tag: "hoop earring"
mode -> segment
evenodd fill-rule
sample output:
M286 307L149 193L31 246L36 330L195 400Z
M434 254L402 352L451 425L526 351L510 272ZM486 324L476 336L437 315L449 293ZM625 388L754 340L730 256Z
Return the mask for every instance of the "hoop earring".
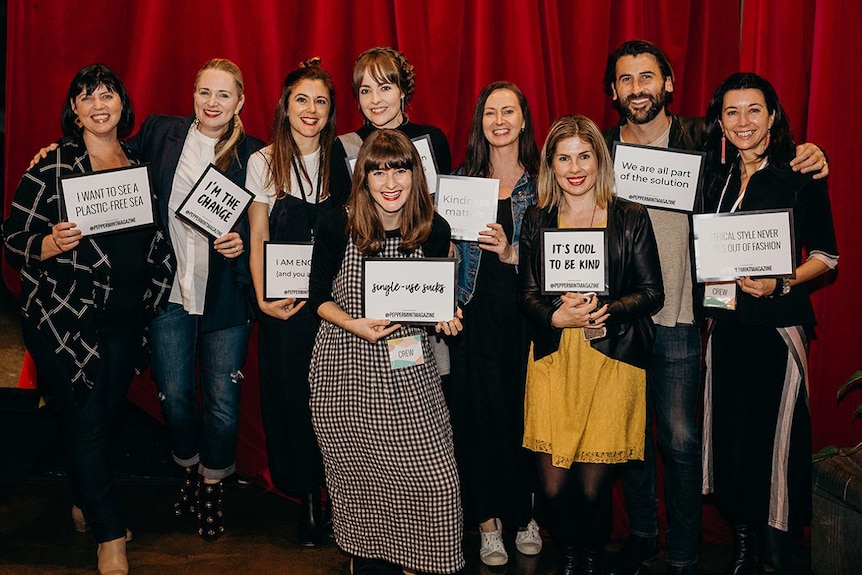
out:
M80 118L81 117L76 117L75 121L74 122L76 126L76 127L81 128L83 127L83 123Z
M768 149L771 139L771 128L768 128L767 135L765 141L765 145L764 150Z

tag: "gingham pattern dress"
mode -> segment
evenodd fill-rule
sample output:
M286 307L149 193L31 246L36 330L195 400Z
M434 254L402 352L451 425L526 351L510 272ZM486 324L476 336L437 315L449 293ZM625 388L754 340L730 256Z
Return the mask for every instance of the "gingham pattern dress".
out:
M339 548L352 555L385 560L419 572L452 573L463 568L462 541L462 516L458 480L448 413L442 393L440 378L424 328L401 328L389 338L420 334L425 361L422 365L392 370L385 339L372 344L324 320L317 335L310 368L310 404L314 428L321 448L332 507L333 526ZM353 317L362 317L361 298L362 256L349 241L342 265L333 282L333 301ZM401 238L386 238L383 257L405 257L397 251ZM410 257L423 257L420 248Z

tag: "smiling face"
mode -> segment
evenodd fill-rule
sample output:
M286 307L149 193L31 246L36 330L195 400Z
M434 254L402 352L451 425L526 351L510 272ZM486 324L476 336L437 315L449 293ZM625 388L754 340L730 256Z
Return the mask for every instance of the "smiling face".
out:
M373 201L376 205L377 212L384 224L385 229L396 229L400 224L400 214L407 202L412 189L412 170L405 168L381 168L371 170L367 175L367 185Z
M194 91L194 108L200 132L211 138L220 138L227 130L233 119L235 113L239 113L244 102L244 95L240 95L235 79L231 74L225 71L214 69L205 69L199 74Z
M103 135L115 132L122 115L122 103L119 95L107 89L104 85L99 85L89 94L84 90L71 101L72 110L80 120L84 131L96 135Z
M656 118L664 108L668 93L673 91L673 83L670 77L664 78L656 58L651 54L644 53L636 56L625 55L617 59L615 80L612 86L612 97L618 108L629 122L640 124L647 124Z
M314 80L306 79L297 83L291 91L287 104L287 116L292 135L301 150L309 149L313 151L319 144L320 134L327 124L331 106L331 94L322 80Z
M520 133L526 126L522 110L517 95L509 89L499 89L492 92L486 100L483 111L482 122L484 136L491 146L500 148L517 144Z
M553 170L556 181L566 196L577 198L585 197L590 194L594 195L598 176L598 163L595 151L590 144L583 142L579 137L570 137L560 141L555 148L553 159Z
M759 89L747 88L748 89L730 90L724 95L720 123L724 134L743 156L750 154L761 156L765 153L767 145L767 136L774 120L774 114L769 113L763 93Z
M385 82L379 83L367 69L364 74L358 91L360 108L365 118L376 128L394 128L400 126L403 121L401 106L402 92L396 84Z

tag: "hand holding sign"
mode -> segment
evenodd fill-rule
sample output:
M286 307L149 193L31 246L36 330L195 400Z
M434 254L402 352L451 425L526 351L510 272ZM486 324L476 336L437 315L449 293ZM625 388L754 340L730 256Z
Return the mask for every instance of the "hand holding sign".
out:
M243 253L243 242L241 236L236 232L230 232L220 237L214 241L214 248L224 257L230 259L236 258Z
M61 222L51 227L51 233L45 236L42 243L41 260L44 261L61 253L67 252L73 249L79 245L82 234L81 230L77 228L75 222Z
M599 301L594 294L569 293L560 296L561 305L552 315L552 325L557 328L581 328L586 327L600 329L605 327L605 323L609 317L607 303L598 308Z

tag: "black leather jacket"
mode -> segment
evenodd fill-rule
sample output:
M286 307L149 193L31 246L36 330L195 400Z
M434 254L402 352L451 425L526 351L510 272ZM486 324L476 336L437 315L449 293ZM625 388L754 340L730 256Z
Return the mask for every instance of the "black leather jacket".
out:
M592 347L611 358L642 368L647 367L656 330L650 317L662 307L664 300L663 286L658 253L652 227L646 210L642 205L614 197L608 206L608 261L609 295L600 299L609 304L608 337L590 342ZM531 206L525 215L520 243L519 286L518 298L520 307L533 325L534 361L555 352L559 347L562 330L552 326L551 318L559 303L557 296L541 295L541 229L558 227L558 210Z

